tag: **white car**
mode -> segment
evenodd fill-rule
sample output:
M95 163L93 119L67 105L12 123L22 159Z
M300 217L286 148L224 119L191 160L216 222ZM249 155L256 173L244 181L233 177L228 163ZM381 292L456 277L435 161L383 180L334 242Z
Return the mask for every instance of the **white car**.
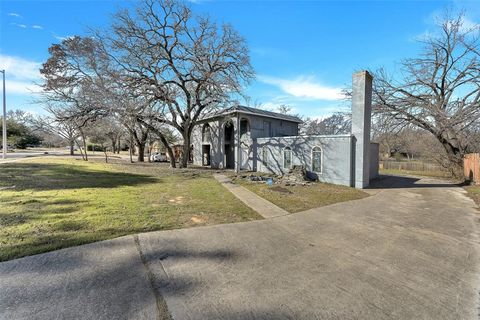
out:
M150 161L155 162L163 162L167 161L167 159L166 154L162 153L154 153L150 155Z

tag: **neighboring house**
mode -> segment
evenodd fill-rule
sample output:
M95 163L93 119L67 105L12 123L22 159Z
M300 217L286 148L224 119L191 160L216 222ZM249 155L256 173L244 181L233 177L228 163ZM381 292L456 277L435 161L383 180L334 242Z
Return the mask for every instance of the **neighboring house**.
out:
M352 133L348 135L316 136L310 135L300 136L298 126L302 121L296 117L243 106L237 106L225 109L202 119L193 131L193 164L219 168L255 171L282 175L288 172L293 165L303 165L311 177L320 181L362 188L367 187L370 180L378 175L378 144L370 142L372 78L368 72L363 71L353 74L352 101Z

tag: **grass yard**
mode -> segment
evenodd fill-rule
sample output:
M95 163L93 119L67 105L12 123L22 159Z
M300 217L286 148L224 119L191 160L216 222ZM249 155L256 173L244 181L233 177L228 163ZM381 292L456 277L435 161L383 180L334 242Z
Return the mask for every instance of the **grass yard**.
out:
M379 172L380 174L389 175L408 175L423 176L427 177L446 178L451 178L451 176L448 172L442 171L415 171L409 170L389 169L380 169Z
M35 158L24 161L0 164L0 261L7 260L29 255L139 232L260 219L258 214L243 204L216 181L209 172L194 169L174 170L158 164L102 163L100 159L87 162L70 158Z
M368 194L360 190L348 187L324 183L316 183L306 186L297 185L293 186L285 186L275 185L269 186L263 183L252 182L241 179L235 179L235 182L243 186L251 191L291 213L294 213L339 202L360 199L368 196Z

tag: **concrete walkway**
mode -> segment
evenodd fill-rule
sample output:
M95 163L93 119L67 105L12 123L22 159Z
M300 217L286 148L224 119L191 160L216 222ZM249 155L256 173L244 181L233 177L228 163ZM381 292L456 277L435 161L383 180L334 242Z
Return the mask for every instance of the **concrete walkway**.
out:
M249 222L140 234L137 241L131 236L0 263L0 319L158 319L166 315L163 305L164 300L173 319L474 319L478 319L479 259L477 228L479 221L476 207L460 188L439 181L400 178L383 180L372 188L377 192L371 197L275 218Z
M249 207L259 213L262 217L267 218L282 216L290 214L290 213L243 187L232 183L231 179L224 175L218 174L214 174L215 179L220 182L223 186Z

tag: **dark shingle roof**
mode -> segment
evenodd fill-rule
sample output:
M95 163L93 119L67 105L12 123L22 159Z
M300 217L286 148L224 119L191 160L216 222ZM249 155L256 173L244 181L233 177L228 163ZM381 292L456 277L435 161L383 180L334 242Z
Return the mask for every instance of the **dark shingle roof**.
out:
M206 116L202 120L209 119L233 113L239 113L256 115L271 118L289 121L293 122L302 123L302 120L295 116L274 112L246 106L237 105L237 106L230 107L216 112Z

